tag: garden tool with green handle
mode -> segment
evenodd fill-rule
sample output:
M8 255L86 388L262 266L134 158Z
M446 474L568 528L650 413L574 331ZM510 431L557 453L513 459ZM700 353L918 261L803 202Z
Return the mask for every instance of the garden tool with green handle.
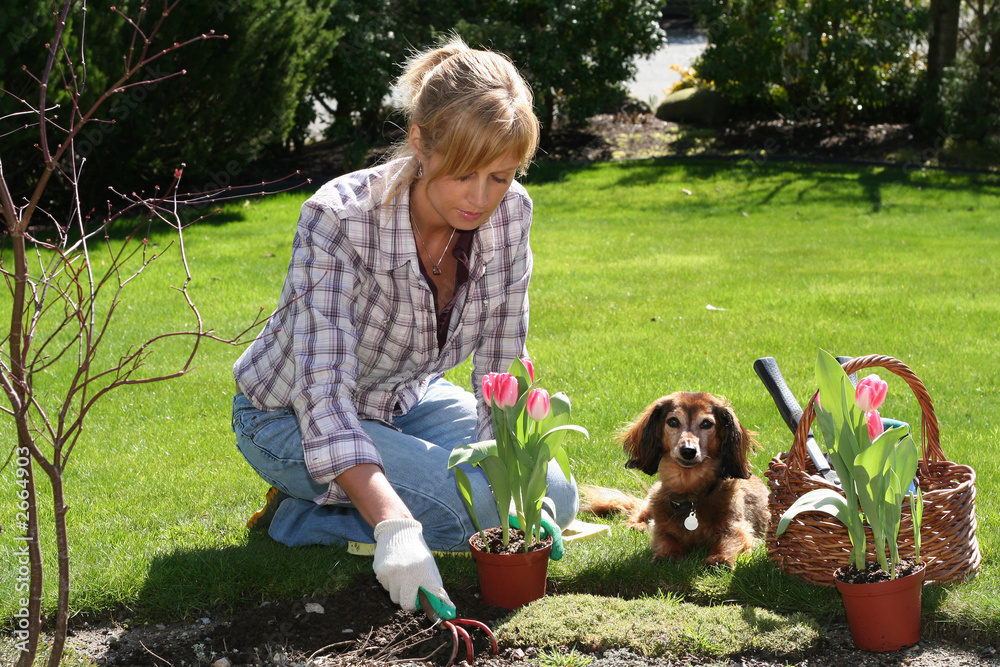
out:
M464 643L466 650L466 662L471 664L474 657L474 651L471 638L464 626L477 628L485 632L491 643L492 654L496 655L498 651L497 641L491 630L482 622L470 619L462 619L456 618L455 607L443 601L423 587L419 587L417 597L417 605L435 625L440 623L450 632L452 639L452 650L446 667L450 667L454 664L458 654L460 643Z

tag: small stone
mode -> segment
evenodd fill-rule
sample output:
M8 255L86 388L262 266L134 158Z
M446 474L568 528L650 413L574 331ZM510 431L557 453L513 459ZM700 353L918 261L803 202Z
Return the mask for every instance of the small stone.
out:
M200 622L204 624L208 624L211 622L209 617L202 617L200 620Z
M212 667L231 667L231 661L227 658L221 658L212 663Z
M513 650L511 655L512 659L520 661L525 659L525 653L521 648L517 648Z
M317 603L307 603L305 606L305 611L308 613L324 614L325 612L323 606Z

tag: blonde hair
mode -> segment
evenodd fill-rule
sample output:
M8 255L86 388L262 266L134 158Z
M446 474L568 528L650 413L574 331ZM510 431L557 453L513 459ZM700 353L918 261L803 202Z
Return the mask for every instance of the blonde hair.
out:
M468 174L510 154L518 158L518 174L525 174L537 149L539 133L539 122L533 111L533 95L529 87L508 57L495 52L472 49L456 36L445 44L416 54L407 61L405 69L393 88L393 101L404 113L408 138L397 145L393 158L410 157L409 132L413 126L419 127L420 147L425 154L416 158L426 158L435 153L445 158L435 173L424 174L429 182L445 176ZM393 190L409 185L418 175L419 162L413 159ZM390 192L387 201L396 193Z

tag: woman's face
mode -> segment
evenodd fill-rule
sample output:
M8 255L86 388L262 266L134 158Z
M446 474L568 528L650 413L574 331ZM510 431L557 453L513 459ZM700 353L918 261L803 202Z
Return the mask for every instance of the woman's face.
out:
M516 174L519 164L518 156L507 155L469 174L447 175L427 184L425 177L417 181L411 197L411 214L416 222L426 229L445 225L461 230L474 230L487 221L496 209L508 190ZM433 173L444 157L433 153L429 159L424 159L423 174Z

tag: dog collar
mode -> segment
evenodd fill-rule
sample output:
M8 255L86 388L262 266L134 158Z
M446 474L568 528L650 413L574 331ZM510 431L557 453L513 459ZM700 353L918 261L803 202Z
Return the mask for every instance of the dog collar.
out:
M697 504L691 501L684 501L680 502L670 501L671 507L677 515L678 514L691 510L692 511L696 508Z
M696 513L697 504L691 501L677 502L670 501L670 505L677 515L689 509L689 513L683 522L684 527L689 531L693 531L697 529L699 525L698 519Z
M686 529L690 531L697 530L699 523L696 513L698 503L693 501L670 501L671 508L674 510L675 514L680 514L689 510L688 516L684 519L683 524ZM703 497L702 500L710 496L719 485L717 480Z

